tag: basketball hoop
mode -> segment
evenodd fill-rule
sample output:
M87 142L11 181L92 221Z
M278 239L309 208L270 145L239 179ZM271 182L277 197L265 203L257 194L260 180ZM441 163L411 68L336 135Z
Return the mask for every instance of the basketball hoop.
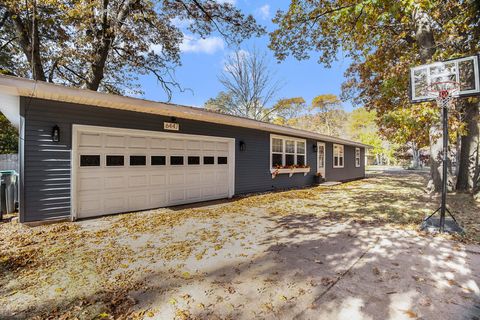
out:
M438 82L434 82L427 87L427 92L433 96L434 96L436 100L439 107L444 108L452 107L453 105L452 103L455 98L457 98L460 90L460 84L455 81L442 81Z

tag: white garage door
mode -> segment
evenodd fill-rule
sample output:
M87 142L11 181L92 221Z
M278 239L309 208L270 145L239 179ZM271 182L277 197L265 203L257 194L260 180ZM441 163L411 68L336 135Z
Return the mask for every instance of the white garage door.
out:
M229 197L234 194L234 139L156 132L75 125L73 129L73 182L72 199L73 217L80 218L155 208Z

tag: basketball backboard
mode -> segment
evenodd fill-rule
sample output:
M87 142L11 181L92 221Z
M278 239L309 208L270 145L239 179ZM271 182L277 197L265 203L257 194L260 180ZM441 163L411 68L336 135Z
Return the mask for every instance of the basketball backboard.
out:
M411 68L410 73L410 97L412 102L420 102L433 100L437 97L428 90L433 83L442 82L449 82L453 81L458 83L460 87L456 94L459 97L471 96L480 94L479 61L479 56L471 56L423 65Z

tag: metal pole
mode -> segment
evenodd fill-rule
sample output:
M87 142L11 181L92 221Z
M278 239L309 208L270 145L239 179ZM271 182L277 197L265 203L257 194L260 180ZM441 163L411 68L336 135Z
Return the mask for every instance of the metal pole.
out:
M444 232L446 209L447 183L448 178L447 176L448 172L447 168L448 162L448 110L446 104L443 108L443 161L442 192L441 206L440 219L440 233Z

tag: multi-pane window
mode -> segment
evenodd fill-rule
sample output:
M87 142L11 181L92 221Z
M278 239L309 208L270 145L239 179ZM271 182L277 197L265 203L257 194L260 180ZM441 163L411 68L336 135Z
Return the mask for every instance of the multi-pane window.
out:
M361 163L361 155L360 148L355 148L355 165L356 167L360 167Z
M342 145L334 144L333 147L333 167L336 168L343 168L344 166L344 146Z
M281 166L283 165L283 139L272 138L271 140L272 146L272 167Z
M302 166L306 165L306 140L302 139L297 139L288 137L276 136L271 136L271 167L274 168L280 166L292 166L297 165Z

